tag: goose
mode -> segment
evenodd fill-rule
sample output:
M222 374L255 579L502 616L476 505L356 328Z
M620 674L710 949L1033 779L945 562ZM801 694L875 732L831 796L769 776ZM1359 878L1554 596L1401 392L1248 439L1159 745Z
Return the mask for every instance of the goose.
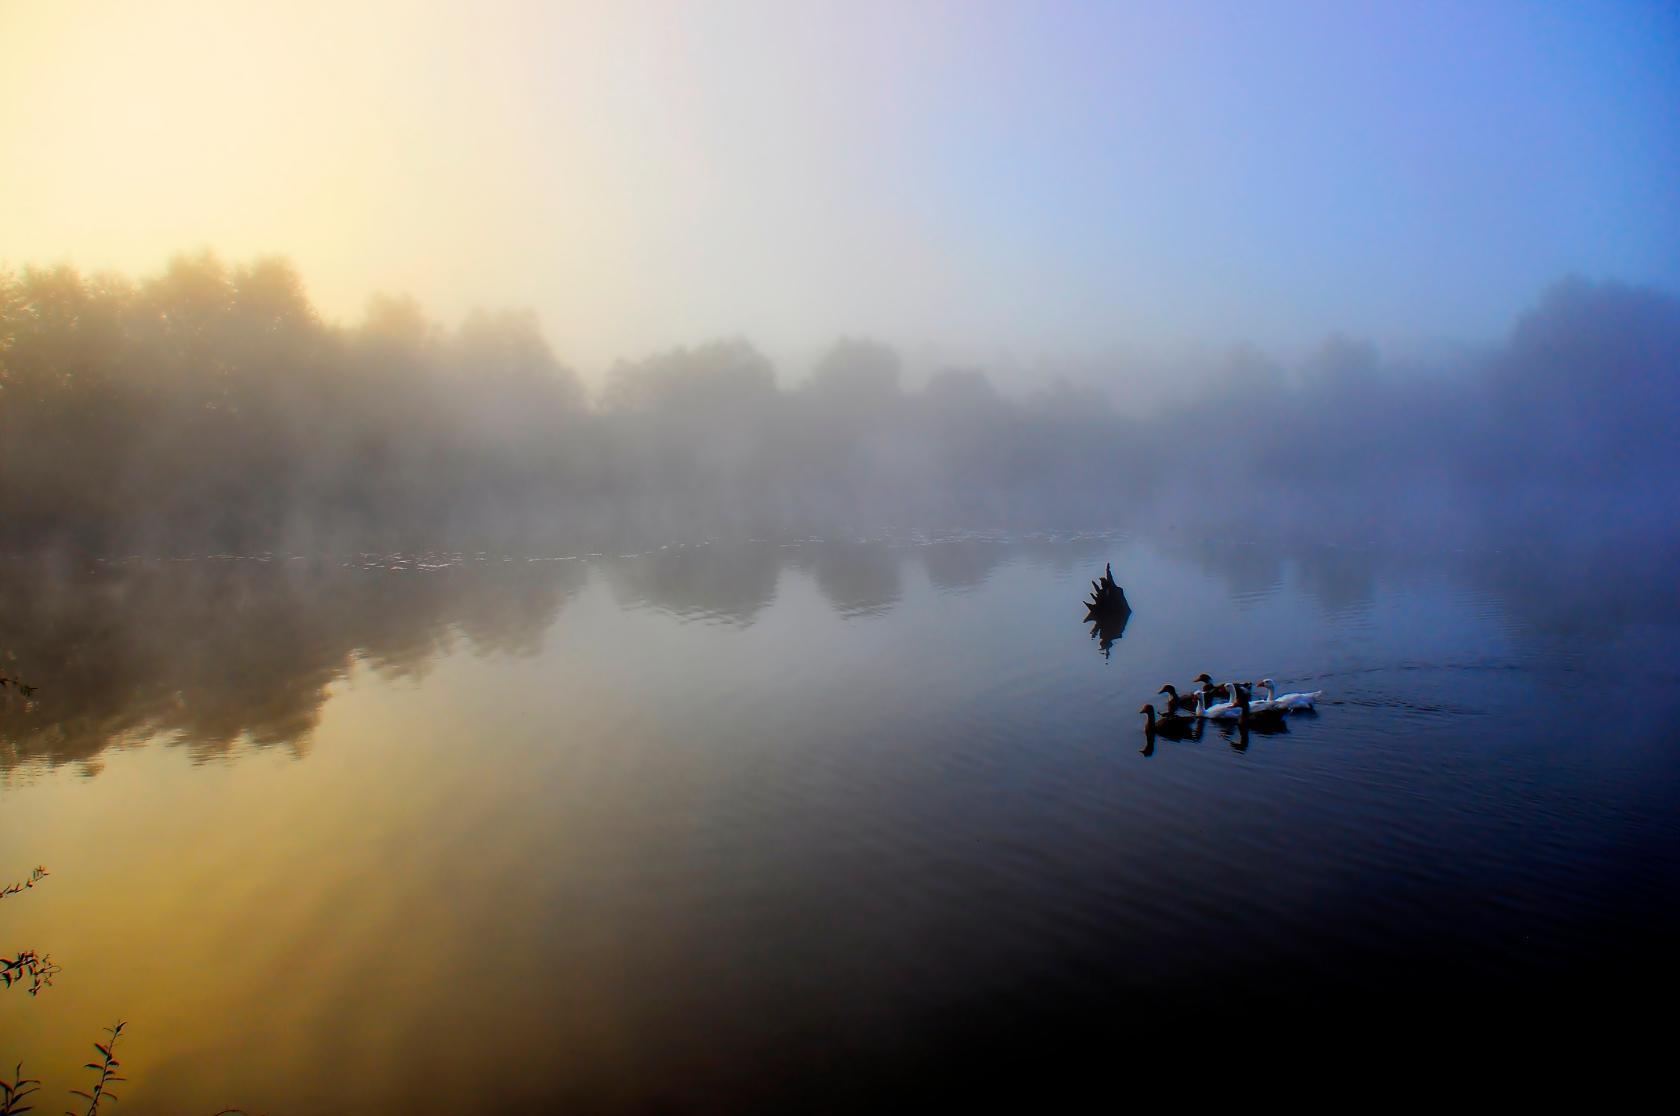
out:
M1256 697L1259 687L1264 683L1254 682L1237 682L1232 684L1236 687L1237 697L1233 699L1249 706L1251 714L1258 715L1268 714L1274 710L1281 712L1287 711L1280 703L1272 698L1269 689L1266 697Z
M1214 720L1235 720L1241 715L1241 707L1238 700L1234 699L1216 704L1211 700L1215 695L1215 691L1209 686L1205 684L1199 692L1200 710L1199 716Z
M1205 683L1198 683L1191 697L1194 704L1193 715L1197 717L1203 717L1206 710L1217 705L1213 690Z
M1164 684L1157 693L1168 695L1168 701L1164 716L1174 716L1181 713L1192 716L1198 715L1196 711L1197 695L1193 693L1181 696L1172 684Z
M1157 719L1155 707L1151 704L1145 704L1137 711L1147 717L1144 728L1147 737L1153 738L1158 735L1171 739L1182 739L1193 734L1196 726L1194 718L1183 716L1165 716Z
M1214 683L1208 673L1204 672L1197 676L1191 688L1193 691L1205 687L1210 690L1212 696L1227 701L1234 700L1233 693L1233 687L1239 687L1244 690L1252 691L1252 683L1238 682Z
M1206 690L1210 691L1211 696L1225 700L1230 700L1230 693L1228 684L1215 684L1208 673L1204 672L1196 676L1191 687L1192 691Z
M1316 700L1322 696L1323 690L1290 693L1279 696L1275 695L1275 682L1268 677L1260 681L1259 685L1264 686L1267 692L1267 699L1277 706L1288 712L1314 711Z

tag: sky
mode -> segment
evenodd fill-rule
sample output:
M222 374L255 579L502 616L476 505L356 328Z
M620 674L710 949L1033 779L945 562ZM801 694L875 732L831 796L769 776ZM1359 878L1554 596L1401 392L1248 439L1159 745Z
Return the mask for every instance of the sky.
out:
M841 335L869 335L940 359L1025 362L1190 345L1304 349L1334 330L1389 343L1497 339L1549 283L1570 274L1680 289L1680 5L1647 3L1019 3L318 3L0 2L0 266L53 263L154 274L173 253L207 248L231 260L287 255L328 317L355 322L372 292L409 292L445 323L476 306L534 308L560 357L591 379L619 358L736 334L789 361Z

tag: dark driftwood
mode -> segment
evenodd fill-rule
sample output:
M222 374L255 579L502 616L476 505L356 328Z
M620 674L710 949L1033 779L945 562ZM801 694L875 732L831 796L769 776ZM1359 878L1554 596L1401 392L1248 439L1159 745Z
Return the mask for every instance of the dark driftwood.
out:
M1092 582L1092 598L1084 603L1088 610L1084 621L1092 624L1091 637L1099 641L1101 651L1107 658L1114 642L1123 636L1131 611L1123 590L1114 582L1111 565L1106 565L1102 580Z
M1088 611L1086 621L1113 619L1128 615L1131 610L1123 589L1114 582L1111 564L1105 564L1105 572L1101 580L1092 582L1092 598L1084 602Z

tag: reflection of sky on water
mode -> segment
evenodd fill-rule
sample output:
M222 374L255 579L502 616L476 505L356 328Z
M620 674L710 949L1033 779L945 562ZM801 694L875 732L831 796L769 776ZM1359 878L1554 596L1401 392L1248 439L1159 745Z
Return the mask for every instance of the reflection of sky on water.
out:
M370 571L312 563L132 564L8 603L6 643L45 677L34 713L8 706L0 843L52 868L49 884L5 910L7 933L50 949L66 972L40 1001L0 1004L0 1045L48 1080L72 1080L89 1019L131 1018L132 1110L212 1111L231 1097L267 1110L440 1110L485 1102L642 1108L670 1095L773 1099L846 1049L869 1065L1024 1037L1046 1019L1089 1018L1118 1029L1112 999L1219 1016L1221 997L1395 995L1402 981L1564 972L1611 930L1637 955L1645 934L1672 925L1680 836L1668 821L1680 790L1657 708L1640 709L1626 668L1673 638L1674 612L1627 606L1653 590L1636 561L1586 590L1587 559L1549 573L1495 554L1426 562L1355 548L1182 547L1120 540L702 546L674 555ZM1140 756L1139 704L1202 669L1328 690L1322 714L1242 744L1217 728ZM1137 611L1106 664L1078 621L1089 575L1110 558ZM1632 712L1612 725L1561 720L1544 698L1580 691ZM155 732L189 747L111 748Z
M883 615L902 603L941 632L955 615L1000 603L976 598L1005 564L1037 570L1037 578L1074 583L1120 547L1132 599L1145 601L1136 631L1157 625L1228 624L1239 615L1263 645L1271 625L1311 632L1333 625L1349 640L1367 632L1369 645L1421 638L1419 613L1370 614L1383 593L1433 576L1459 593L1457 613L1432 619L1448 656L1483 655L1492 635L1469 636L1462 625L1475 622L1494 634L1513 624L1529 636L1602 641L1651 624L1672 623L1680 606L1667 575L1671 547L1598 554L1578 548L1517 546L1421 556L1370 546L1199 539L1152 543L982 538L900 542L758 542L670 547L639 555L549 560L470 555L372 556L346 561L224 559L98 562L78 571L14 561L6 583L0 646L16 658L12 669L40 686L32 702L11 693L0 707L0 757L9 767L30 761L92 761L105 747L163 736L187 744L198 757L226 753L239 742L305 747L332 684L356 667L391 677L423 678L438 658L464 646L481 655L539 656L567 602L593 583L624 608L736 626L757 624L796 581L829 606L812 625ZM1201 636L1200 661L1217 663L1223 640ZM1056 618L1048 599L1041 623Z

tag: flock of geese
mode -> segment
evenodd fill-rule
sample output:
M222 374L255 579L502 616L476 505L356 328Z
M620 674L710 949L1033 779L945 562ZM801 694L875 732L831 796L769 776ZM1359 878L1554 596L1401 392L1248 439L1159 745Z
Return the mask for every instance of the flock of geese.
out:
M1164 684L1158 692L1167 696L1166 708L1158 715L1154 704L1145 704L1138 712L1146 716L1144 731L1150 738L1158 734L1169 738L1189 736L1204 720L1237 722L1242 728L1280 723L1290 713L1312 712L1323 691L1276 693L1274 679L1264 678L1256 682L1232 681L1216 685L1206 672L1199 674L1184 696L1172 684ZM1263 698L1255 695L1262 687L1265 692Z
M1146 716L1144 728L1150 750L1157 735L1173 740L1197 736L1206 722L1236 722L1245 742L1251 725L1260 731L1280 729L1287 714L1312 712L1323 691L1276 693L1274 680L1266 677L1256 682L1232 681L1216 685L1206 671L1197 677L1184 696L1172 684L1164 684L1158 692L1167 696L1165 711L1158 715L1154 704L1144 704L1138 712ZM1093 637L1106 629L1122 633L1132 610L1123 590L1114 580L1111 564L1106 564L1102 579L1092 580L1092 598L1083 602L1087 610L1086 621L1094 623ZM1263 687L1264 697L1255 695Z

